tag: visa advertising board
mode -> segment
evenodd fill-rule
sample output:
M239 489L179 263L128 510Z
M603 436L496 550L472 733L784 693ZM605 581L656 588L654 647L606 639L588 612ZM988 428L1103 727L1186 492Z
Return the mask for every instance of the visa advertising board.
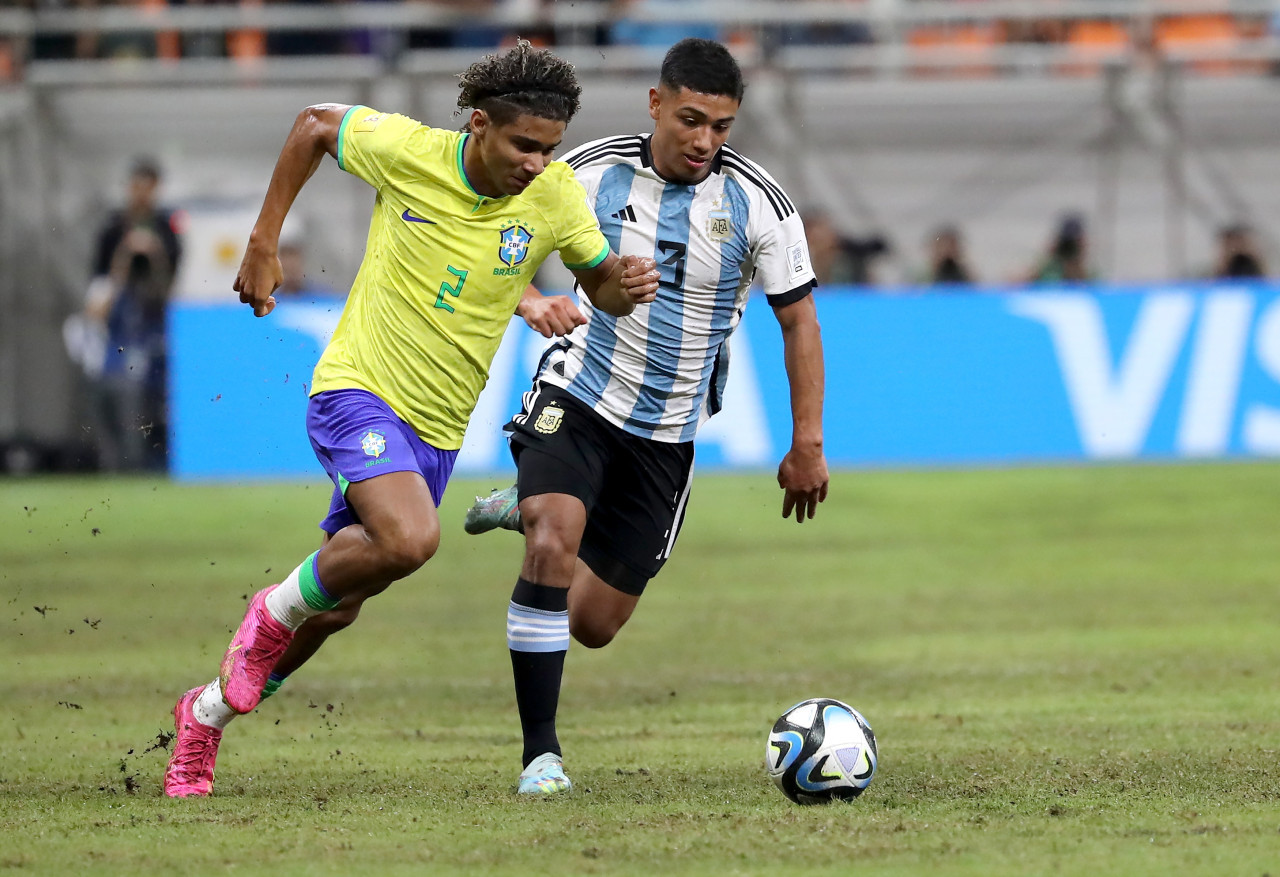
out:
M1190 285L878 294L830 289L817 295L826 359L825 442L832 466L917 466L1107 460L1256 457L1280 455L1280 286ZM284 302L268 317L257 320L243 304L175 303L170 319L171 470L182 479L263 479L320 476L305 433L304 414L313 365L336 325L342 301ZM698 468L773 468L788 448L791 430L789 394L779 327L763 299L753 299L733 342L725 407L698 434ZM458 459L459 474L489 474L513 470L501 427L516 412L546 341L514 318L491 370Z

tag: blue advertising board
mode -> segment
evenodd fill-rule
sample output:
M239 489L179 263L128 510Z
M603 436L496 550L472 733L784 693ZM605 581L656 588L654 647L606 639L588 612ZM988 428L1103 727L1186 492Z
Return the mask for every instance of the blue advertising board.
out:
M1266 285L1186 285L1134 288L1078 288L872 294L835 290L817 295L826 359L825 441L832 466L988 464L1055 461L1245 457L1280 455L1280 288ZM338 320L340 302L282 303L271 316L257 320L244 305L177 304L171 311L170 380L172 471L182 479L315 477L320 471L305 435L304 414L312 367ZM698 467L768 468L775 466L790 442L789 395L780 332L767 304L754 298L732 343L732 367L724 408L698 435ZM515 411L546 341L513 319L469 428L456 471L489 474L512 469L501 427Z

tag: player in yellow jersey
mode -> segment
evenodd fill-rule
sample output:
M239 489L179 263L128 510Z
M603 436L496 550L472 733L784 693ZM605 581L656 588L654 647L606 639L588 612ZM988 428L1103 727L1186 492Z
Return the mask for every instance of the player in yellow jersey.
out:
M438 548L440 527L436 511L468 422L500 340L535 270L555 250L597 308L621 317L655 296L659 277L652 260L612 253L569 167L551 158L577 108L580 91L571 65L522 41L514 49L473 64L461 77L460 109L471 111L463 132L432 129L408 118L362 106L316 105L299 114L279 157L234 287L258 317L270 314L282 274L277 254L281 225L298 192L327 155L377 189L366 252L335 334L316 367L307 417L307 429L318 458L335 483L322 546L280 583L255 594L212 683L189 690L175 705L176 737L163 788L171 798L209 795L221 732L235 715L249 712L319 648L329 634L352 623L363 601L420 568ZM577 324L566 300L564 327Z

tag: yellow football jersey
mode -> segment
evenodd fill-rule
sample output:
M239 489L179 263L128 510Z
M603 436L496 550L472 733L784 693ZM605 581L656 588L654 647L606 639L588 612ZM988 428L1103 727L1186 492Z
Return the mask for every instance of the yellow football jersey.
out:
M408 117L356 106L345 115L339 131L338 163L345 170L365 180L377 190L365 255L337 327L314 372L312 394L335 389L361 388L379 396L427 442L441 449L458 449L493 358L526 285L553 250L570 269L594 267L606 258L610 248L586 202L585 192L566 163L553 161L520 195L498 198L479 196L468 182L461 159L467 134L428 127Z

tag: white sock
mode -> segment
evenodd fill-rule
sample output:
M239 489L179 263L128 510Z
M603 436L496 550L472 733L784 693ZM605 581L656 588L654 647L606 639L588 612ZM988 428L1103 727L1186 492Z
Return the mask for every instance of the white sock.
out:
M196 720L203 725L223 730L238 714L223 700L219 680L215 679L204 688L193 703L193 714Z
M309 618L323 611L314 609L305 601L301 590L300 575L304 565L312 563L309 557L303 564L293 570L283 582L268 593L265 599L266 608L273 618L291 631L295 631Z

